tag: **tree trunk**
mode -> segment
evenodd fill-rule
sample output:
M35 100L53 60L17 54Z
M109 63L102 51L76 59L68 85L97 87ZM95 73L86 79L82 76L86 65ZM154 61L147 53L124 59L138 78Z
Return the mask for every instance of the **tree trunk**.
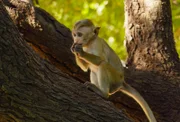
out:
M127 61L128 71L128 78L132 79L137 81L135 85L132 83L142 94L146 99L150 105L155 114L158 119L158 122L180 122L180 95L179 97L180 91L179 87L180 85L180 64L177 52L176 52L173 35L172 28L172 21L170 4L170 0L136 0L138 1L130 0L125 0L125 19L126 39L126 43L128 55Z
M178 55L176 51L174 41L172 29L172 19L171 14L170 1L166 0L163 2L160 0L145 1L138 0L140 1L134 2L126 1L126 40L127 51L129 56L128 59L128 66L129 64L132 69L151 71L153 72L167 75L167 74L171 75L171 73L176 71L180 69L179 64L179 60Z
M18 31L13 24L7 12L3 6L2 0L0 0L0 66L0 121L3 122L57 122L61 121L65 122L80 121L85 121L89 122L98 121L107 122L116 121L127 122L131 122L123 113L115 108L111 103L106 101L99 97L91 91L87 90L83 84L77 81L73 78L62 71L56 68L45 60L39 57L25 42L21 37Z

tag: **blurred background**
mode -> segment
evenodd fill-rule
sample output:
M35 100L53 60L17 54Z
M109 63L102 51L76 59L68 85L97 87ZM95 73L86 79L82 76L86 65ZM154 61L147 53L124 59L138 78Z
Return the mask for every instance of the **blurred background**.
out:
M79 20L86 18L91 19L94 23L96 25L101 27L100 32L100 37L104 38L110 46L114 49L121 59L125 60L126 58L126 50L124 46L125 33L124 32L124 2L121 0L78 0L80 1L74 0L39 0L39 4L38 5L36 5L45 10L57 19L60 23L64 24L68 28L72 29L74 23ZM170 0L171 2L172 13L173 27L175 41L177 50L179 55L180 55L180 0Z

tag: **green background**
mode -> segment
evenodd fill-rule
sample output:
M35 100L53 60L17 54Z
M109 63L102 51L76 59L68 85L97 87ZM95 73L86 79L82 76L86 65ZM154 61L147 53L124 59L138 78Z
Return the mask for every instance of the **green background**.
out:
M71 29L74 23L79 20L87 18L92 20L95 24L96 26L100 26L101 27L100 32L100 37L104 38L113 49L114 49L121 59L125 59L126 57L126 50L123 43L124 43L124 2L121 0L78 0L80 1L74 0L39 0L39 5L36 5L44 9L53 16L61 23L65 25L67 27ZM180 56L180 0L171 0L171 2L173 25L174 36L178 53Z

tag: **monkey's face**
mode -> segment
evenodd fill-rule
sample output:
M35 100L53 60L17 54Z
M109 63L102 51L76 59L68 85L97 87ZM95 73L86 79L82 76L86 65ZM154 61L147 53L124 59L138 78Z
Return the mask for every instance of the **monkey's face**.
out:
M89 41L91 41L92 38L95 34L92 27L82 27L77 29L76 29L72 31L72 35L74 42L73 46L74 45L79 45L86 46L87 45Z

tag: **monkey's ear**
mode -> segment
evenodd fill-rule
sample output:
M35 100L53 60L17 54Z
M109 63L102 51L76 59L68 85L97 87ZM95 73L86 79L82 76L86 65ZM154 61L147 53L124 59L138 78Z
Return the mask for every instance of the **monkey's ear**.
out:
M95 27L94 29L94 33L97 35L98 35L100 27Z

